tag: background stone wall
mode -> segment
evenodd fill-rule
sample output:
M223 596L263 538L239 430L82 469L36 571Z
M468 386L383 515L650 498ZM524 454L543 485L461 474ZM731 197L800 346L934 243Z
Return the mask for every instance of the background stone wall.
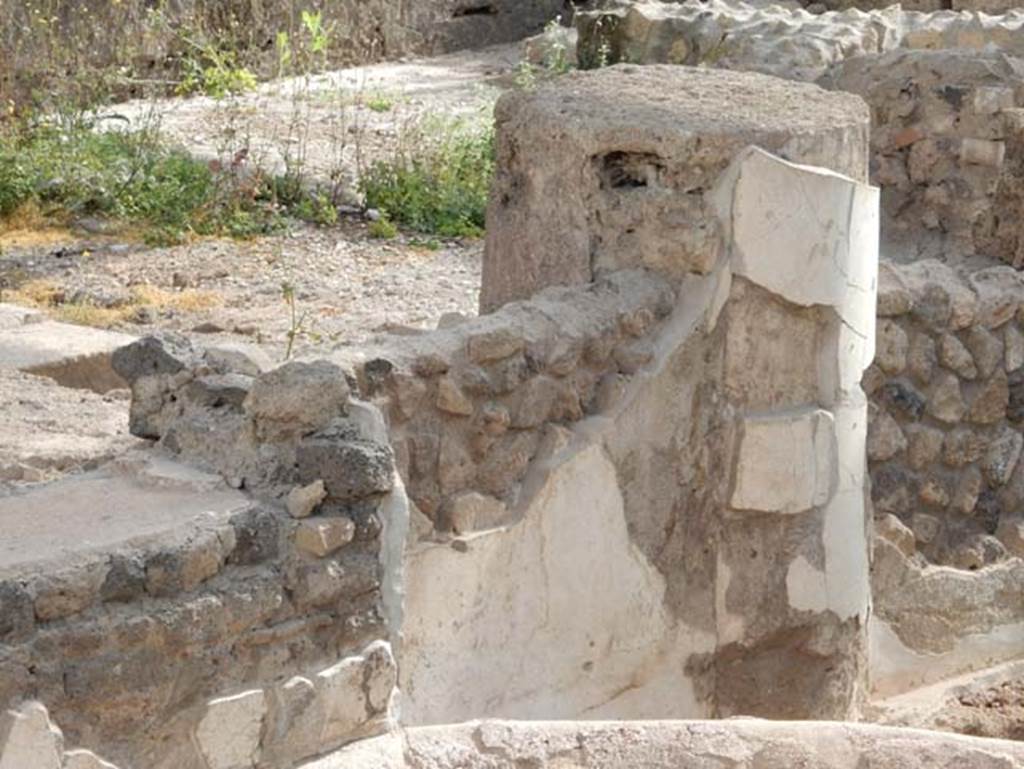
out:
M827 87L861 95L872 108L872 180L883 189L884 234L889 252L904 260L946 254L963 257L981 253L1019 267L1024 266L1024 242L1020 240L1018 223L1022 215L1024 110L1024 68L1019 59L1000 53L959 50L921 51L894 51L879 56L851 58L833 67L820 82Z
M1013 555L1024 555L1018 529L1024 504L1024 467L1020 467L1024 366L1024 337L1019 312L1024 296L1024 279L1010 267L991 267L973 272L959 271L937 261L927 260L901 266L884 263L880 281L877 356L864 381L873 402L868 446L876 516L894 515L913 532L916 548L930 562L975 570Z

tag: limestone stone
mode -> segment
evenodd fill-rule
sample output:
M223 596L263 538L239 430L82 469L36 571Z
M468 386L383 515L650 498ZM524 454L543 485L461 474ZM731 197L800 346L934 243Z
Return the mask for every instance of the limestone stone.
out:
M879 409L870 413L867 443L868 458L873 461L885 461L890 459L903 451L907 448L908 443L898 423L886 411Z
M367 704L364 689L364 661L361 656L345 658L335 665L317 674L316 683L318 694L322 700L325 714L322 733L320 739L321 745L337 745L352 735L367 718Z
M906 286L898 270L891 264L883 262L879 265L877 307L877 316L882 317L891 317L903 315L910 312L913 306L913 298L909 290Z
M971 285L978 295L979 310L978 319L980 324L989 328L998 328L1013 318L1024 300L1024 282L1016 269L1008 266L997 266L983 269L971 274Z
M880 367L892 376L901 373L906 366L909 343L908 336L898 323L886 318L877 325L876 352L876 361Z
M64 618L82 611L97 602L107 571L104 565L95 563L86 566L58 569L38 577L33 586L35 614L38 620L49 621Z
M929 327L937 331L948 329L959 330L973 325L977 311L977 296L951 267L934 259L924 259L901 267L901 276L914 298L913 316Z
M956 376L950 373L942 373L935 377L928 396L926 411L938 421L949 423L957 423L964 417L967 411L967 407L963 399L959 381Z
M1024 519L1007 517L1000 520L996 533L997 537L1009 553L1018 557L1024 557Z
M916 332L911 336L908 354L908 364L910 372L917 382L922 385L927 385L931 380L934 369L938 361L937 349L934 340L927 334Z
M877 514L889 514L904 515L908 513L916 502L912 501L912 490L915 480L914 476L910 472L896 464L886 463L874 468L871 478L871 486L874 509Z
M976 325L964 331L964 341L970 352L981 378L989 378L1003 362L1003 345L1001 341L995 334L988 330L984 326Z
M941 522L935 516L923 513L916 513L912 516L911 523L911 527L917 541L926 544L933 542L941 529Z
M883 371L877 366L873 364L865 370L861 383L862 389L866 395L870 396L874 395L885 382L887 377Z
M480 529L488 529L500 523L505 517L507 511L504 503L492 497L472 491L457 494L453 499L446 503L443 518L455 533L464 534Z
M950 495L944 480L938 477L929 477L922 481L919 491L919 497L922 503L934 507L945 508L950 503Z
M508 329L496 329L496 330L477 333L469 337L467 341L467 352L471 360L480 363L501 360L513 356L524 348L525 340Z
M1005 418L1009 401L1009 390L1007 377L1004 372L1000 370L986 382L973 398L967 416L970 421L980 424L993 424Z
M552 415L565 387L561 382L545 376L539 376L531 379L517 392L517 401L513 408L511 415L511 426L516 429L535 428L546 422Z
M989 444L982 463L982 469L988 482L992 486L1002 486L1008 482L1019 460L1024 443L1024 435L1006 425L1000 432Z
M474 411L474 405L472 400L464 394L456 382L451 377L443 376L438 381L438 387L436 404L438 409L444 412L458 416L471 416Z
M250 769L257 763L261 731L267 711L266 697L262 690L251 690L227 697L218 698L210 701L195 731L196 742L210 769Z
M249 344L220 342L215 345L207 346L203 353L203 358L212 368L223 373L232 373L255 377L274 367L274 363L270 356L259 347Z
M835 468L835 441L832 418L827 411L814 410L801 413L744 419L736 466L736 476L730 502L732 509L787 513L801 512L823 504L831 493Z
M310 519L302 520L296 528L295 543L298 548L317 557L325 557L351 542L355 535L355 524L348 516L324 516Z
M960 476L957 487L954 492L951 505L954 509L964 515L972 515L976 508L983 484L981 471L975 467L969 467Z
M875 520L875 530L876 534L894 545L908 558L913 556L916 551L916 541L913 531L901 522L899 518L888 513L880 519Z
M963 426L954 429L946 433L943 443L943 459L946 464L955 467L961 467L978 461L984 455L988 442L986 437L971 427Z
M1005 360L1005 369L1007 373L1011 373L1021 368L1024 364L1024 336L1016 324L1006 324L1004 334Z
M290 515L295 518L305 518L311 515L327 496L326 488L322 479L318 479L306 485L294 487L289 493L285 504Z
M349 390L343 369L329 362L320 360L312 362L292 361L268 372L257 378L245 403L245 409L256 421L258 431L265 437L274 437L282 433L310 433L326 426L335 418L344 414L348 404Z
M977 377L978 371L974 360L969 350L959 339L951 334L945 334L940 337L938 348L939 361L945 366L961 377L967 379L973 379Z
M911 424L904 429L909 443L908 456L908 462L912 468L919 470L924 469L939 458L942 450L945 436L942 431L926 425L916 424Z
M46 708L38 702L27 702L18 708L0 712L0 769L61 769L61 755L63 743L63 735L50 721Z

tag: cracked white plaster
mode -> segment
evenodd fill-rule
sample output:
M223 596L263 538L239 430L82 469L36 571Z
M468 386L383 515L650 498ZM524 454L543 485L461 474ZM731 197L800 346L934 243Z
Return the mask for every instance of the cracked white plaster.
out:
M731 238L732 271L800 306L824 305L834 307L851 330L867 341L873 337L875 290L877 279L879 203L878 189L825 169L790 163L753 146L740 153L718 182L713 198L724 228Z

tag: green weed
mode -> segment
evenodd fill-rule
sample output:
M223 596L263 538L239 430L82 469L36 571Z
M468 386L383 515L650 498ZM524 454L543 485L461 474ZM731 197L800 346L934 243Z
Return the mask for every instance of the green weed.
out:
M390 221L415 231L447 237L478 236L483 232L487 199L494 166L493 128L471 121L428 121L414 131L392 158L374 163L362 175L359 186L368 206L382 211Z

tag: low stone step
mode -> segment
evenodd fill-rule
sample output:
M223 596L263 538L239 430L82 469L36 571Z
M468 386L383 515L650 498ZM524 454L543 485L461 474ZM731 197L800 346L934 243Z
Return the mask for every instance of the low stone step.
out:
M125 387L126 383L111 367L110 361L113 350L134 341L134 337L126 334L53 321L40 312L8 304L0 304L0 370L16 370L48 377L66 387L92 390L101 393Z

